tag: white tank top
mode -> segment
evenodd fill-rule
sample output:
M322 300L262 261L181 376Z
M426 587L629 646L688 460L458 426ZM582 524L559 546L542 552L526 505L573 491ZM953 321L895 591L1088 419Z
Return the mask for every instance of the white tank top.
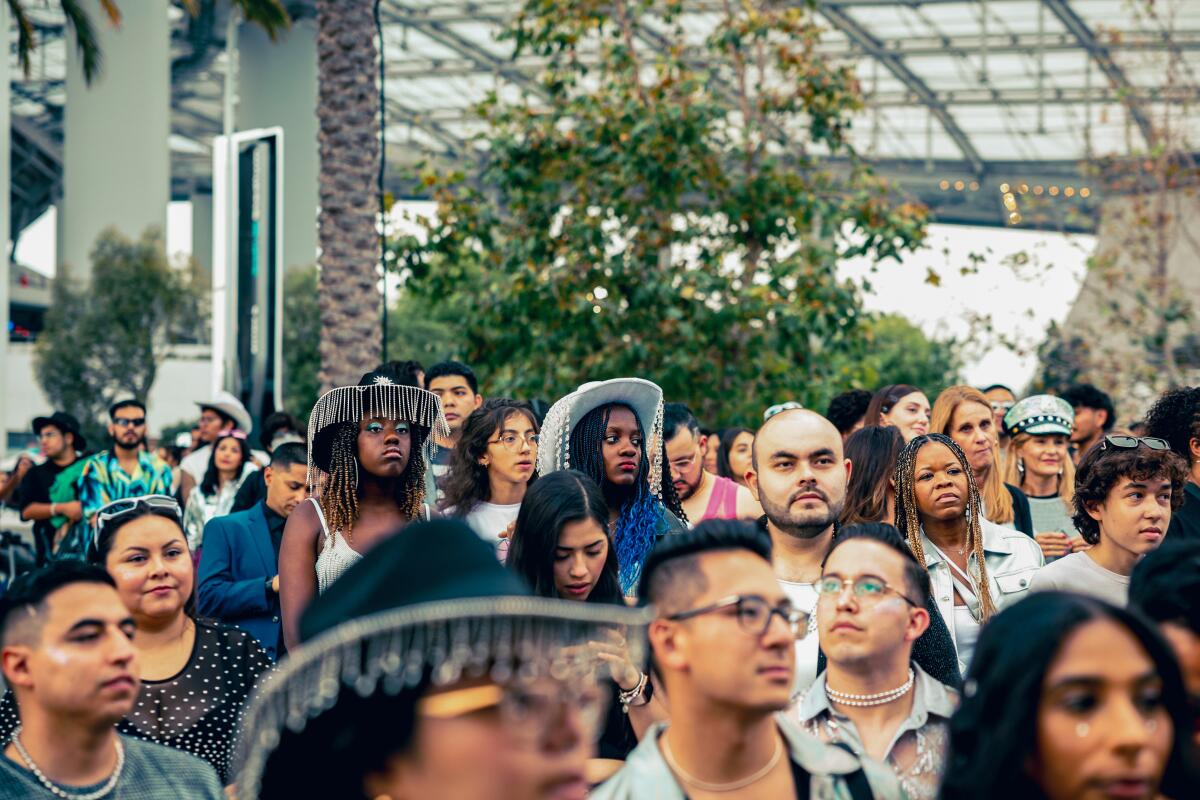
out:
M362 555L352 548L339 531L330 531L325 517L316 498L307 498L317 510L324 536L323 547L316 560L315 568L317 573L318 593L324 593L330 585L348 569L361 559Z

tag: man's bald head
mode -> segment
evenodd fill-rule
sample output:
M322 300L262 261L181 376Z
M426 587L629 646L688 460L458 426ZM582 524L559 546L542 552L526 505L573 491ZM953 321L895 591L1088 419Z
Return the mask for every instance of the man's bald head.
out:
M781 442L814 441L828 439L831 444L836 440L835 456L839 459L843 458L844 452L839 431L826 417L808 409L791 409L772 416L757 430L752 451L752 463L757 472L759 452L770 452L770 447Z
M836 427L823 416L806 409L794 409L775 415L763 424L756 435L752 455L753 470L748 477L751 490L757 495L769 521L776 531L800 538L811 539L829 531L843 509L851 466L845 458L841 436Z

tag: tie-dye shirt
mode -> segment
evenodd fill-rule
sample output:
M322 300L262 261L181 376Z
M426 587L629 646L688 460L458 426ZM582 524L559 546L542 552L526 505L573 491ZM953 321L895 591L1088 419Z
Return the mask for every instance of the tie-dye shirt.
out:
M115 455L108 451L102 451L89 458L84 466L77 483L85 519L90 519L92 515L106 504L115 500L158 494L172 495L172 472L170 466L156 455L140 452L138 456L138 468L132 476L125 472Z

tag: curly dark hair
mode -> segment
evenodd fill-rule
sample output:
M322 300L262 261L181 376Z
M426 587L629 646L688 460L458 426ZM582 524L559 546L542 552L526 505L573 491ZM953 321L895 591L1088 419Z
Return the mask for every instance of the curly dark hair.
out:
M864 419L868 408L873 398L873 394L869 391L864 389L851 389L834 397L830 402L825 416L836 426L841 434L845 435L850 432L859 421ZM878 420L865 423L877 426Z
M1165 439L1169 442L1173 450L1190 464L1193 460L1190 447L1191 439L1200 438L1200 387L1182 387L1165 391L1149 410L1145 418L1146 435Z
M465 517L480 503L490 499L490 485L487 468L480 464L480 460L487 452L489 442L503 427L505 422L514 415L524 415L532 425L535 433L541 430L534 413L528 404L510 399L495 398L487 400L480 408L473 411L464 422L461 435L451 454L450 465L442 486L442 499L439 505L440 509L447 512L452 508L455 516ZM532 457L536 458L536 447Z
M1089 449L1078 466L1075 478L1075 485L1073 522L1086 542L1094 545L1100 541L1100 524L1088 514L1088 505L1103 503L1114 486L1124 477L1139 481L1162 477L1170 481L1172 490L1171 511L1176 512L1185 499L1182 490L1187 474L1186 463L1175 453L1168 450L1155 450L1141 443L1135 448L1103 447L1103 443Z

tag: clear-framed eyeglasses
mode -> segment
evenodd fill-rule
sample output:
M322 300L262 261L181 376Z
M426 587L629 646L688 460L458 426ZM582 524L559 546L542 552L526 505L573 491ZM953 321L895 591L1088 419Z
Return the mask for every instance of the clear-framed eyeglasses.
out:
M537 450L540 440L540 434L534 433L529 433L522 436L515 433L509 432L503 434L495 440L489 440L488 444L500 444L509 451L518 452L522 449L522 444L527 444L533 450Z
M831 574L821 578L815 585L819 598L835 598L840 595L845 587L850 587L855 598L861 603L877 602L890 594L899 597L913 607L921 606L877 576L864 575L853 578L845 578Z

